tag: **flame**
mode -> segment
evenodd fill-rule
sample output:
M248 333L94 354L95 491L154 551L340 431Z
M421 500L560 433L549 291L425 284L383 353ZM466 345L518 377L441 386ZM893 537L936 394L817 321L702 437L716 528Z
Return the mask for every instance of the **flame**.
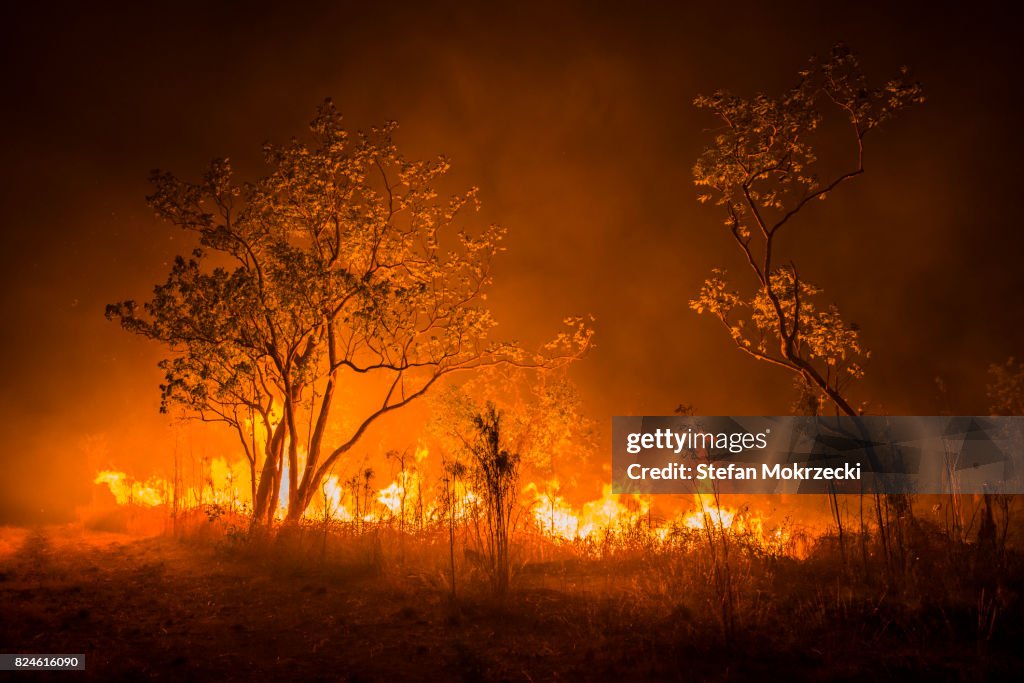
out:
M394 481L379 491L375 499L382 505L390 519L397 520L402 524L417 522L422 522L424 511L422 497L423 482L420 474L416 469L399 471ZM420 451L417 451L417 461L421 460Z
M201 464L202 473L197 473L198 480L189 486L181 482L176 487L174 482L158 476L153 476L142 482L122 471L102 470L93 480L95 484L105 484L119 505L135 505L145 507L156 507L174 504L176 496L179 504L185 506L213 504L240 508L251 503L248 466L243 460L230 464L223 458L217 458Z
M540 531L553 537L569 540L579 537L580 524L579 517L572 508L558 492L560 487L558 480L554 479L545 483L543 490L534 483L528 484L524 490L524 494L531 503L532 515Z
M650 512L650 502L648 497L631 494L613 494L611 485L603 485L601 498L584 504L577 514L558 492L560 487L557 479L552 479L540 487L532 483L526 486L524 493L530 501L534 520L540 530L555 538L570 540L589 537L601 531L619 531L632 525Z
M713 499L698 493L694 496L697 508L684 516L681 521L682 526L696 530L704 529L710 526L720 529L731 529L737 518L737 511L732 509L726 509L716 504Z
M349 506L348 495L337 476L332 474L325 479L321 488L322 495L319 499L314 501L314 511L318 512L317 518L327 518L343 522L352 522L355 518L354 512Z
M460 522L475 518L480 511L480 496L465 482L457 479L452 485L452 489L449 494L451 498L450 507L447 507L443 499L439 498L427 506L425 513L427 519L451 519Z
M106 484L110 491L114 496L118 505L138 505L150 507L167 504L167 489L165 480L153 477L145 482L138 482L123 472L110 470L105 470L98 473L94 480L95 484Z
M781 526L766 533L764 516L720 504L709 494L695 494L693 508L663 523L652 514L652 497L633 494L613 494L611 485L603 485L600 497L577 506L567 501L557 477L525 484L520 499L534 530L553 540L567 542L600 537L607 539L632 529L640 529L656 542L669 543L675 532L715 530L742 536L766 549L784 549L791 540L789 530ZM457 479L451 483L450 500L446 505L440 486L430 485L422 478L429 452L425 446L416 447L414 467L399 471L388 485L369 491L356 477L345 481L332 473L326 477L306 514L310 520L332 520L345 523L399 524L403 530L414 524L423 529L428 522L449 519L464 522L479 515L481 500L467 480ZM124 472L111 469L99 472L93 481L108 488L118 504L151 507L178 505L184 507L218 505L243 514L252 509L249 462L217 458L203 461L199 473L192 472L190 485L153 476L141 482ZM288 503L288 466L286 461L280 490L278 517L283 519ZM306 454L299 452L300 470ZM433 500L423 499L433 493Z
M722 506L710 495L694 494L696 509L682 516L678 522L678 526L692 530L728 532L735 536L743 536L753 541L757 546L766 551L799 555L807 548L796 548L792 531L787 524L780 524L770 531L766 530L764 516L745 509L741 510Z
M578 534L585 538L599 530L620 530L632 525L639 519L647 515L650 509L650 502L649 497L638 495L614 495L610 484L605 484L602 489L602 498L586 503L582 506L580 523Z

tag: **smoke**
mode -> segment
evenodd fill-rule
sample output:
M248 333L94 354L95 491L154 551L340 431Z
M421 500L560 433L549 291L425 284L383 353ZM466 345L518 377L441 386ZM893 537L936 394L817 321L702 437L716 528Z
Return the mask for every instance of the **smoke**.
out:
M147 171L156 165L189 176L215 156L230 155L241 175L259 173L261 142L300 134L321 99L332 95L354 129L399 120L398 142L411 158L446 153L454 163L453 186L479 185L484 206L479 221L501 223L511 230L491 299L502 335L539 343L569 313L595 313L599 346L574 372L589 411L601 426L614 414L666 413L683 402L706 414L784 413L791 400L789 379L734 352L714 323L688 313L686 304L711 266L743 267L713 208L697 205L689 171L713 124L689 106L694 95L724 87L743 93L787 87L805 58L841 38L860 51L870 74L881 79L905 62L923 82L930 101L869 140L868 174L818 207L784 243L806 274L859 325L875 356L860 394L890 413L939 411L932 381L940 373L954 389L952 411L980 411L984 367L1020 349L1024 331L1013 301L1024 276L1011 262L1024 240L1010 215L1021 103L1004 72L1020 59L1007 22L958 5L924 18L908 9L859 4L840 16L813 5L789 12L765 6L601 10L582 4L491 9L463 7L326 7L276 16L224 7L153 18L140 8L71 10L62 17L23 14L2 22L18 31L4 42L4 56L15 68L3 117L9 140L2 180L4 229L0 401L9 439L0 458L0 518L60 516L90 497L92 461L108 458L144 473L171 458L173 428L156 412L159 350L125 334L101 317L104 304L126 298L144 299L173 256L188 249L180 234L157 223L143 203ZM192 448L218 451L221 437L195 433ZM595 456L596 479L609 442Z

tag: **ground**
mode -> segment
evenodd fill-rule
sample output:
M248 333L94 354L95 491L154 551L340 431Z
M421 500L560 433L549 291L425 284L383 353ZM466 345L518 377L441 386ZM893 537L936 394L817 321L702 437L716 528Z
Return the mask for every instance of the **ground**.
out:
M565 566L522 573L512 594L501 602L472 591L453 604L442 581L411 573L370 571L367 567L313 566L303 568L259 563L218 543L186 542L166 536L143 538L64 527L0 530L0 651L10 653L85 653L87 680L238 680L370 681L381 680L770 680L780 675L807 680L925 677L942 680L995 678L1021 671L1019 655L984 653L975 643L937 648L886 625L873 624L856 614L830 631L815 628L799 634L742 633L726 645L709 624L683 608L668 610L639 609L628 593L609 589L618 579ZM15 679L68 680L82 673L14 674Z

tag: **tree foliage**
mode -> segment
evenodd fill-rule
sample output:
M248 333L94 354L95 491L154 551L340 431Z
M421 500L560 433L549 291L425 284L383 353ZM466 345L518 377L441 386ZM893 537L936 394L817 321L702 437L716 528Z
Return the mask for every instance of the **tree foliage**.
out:
M431 431L440 444L446 466L442 482L450 524L453 524L451 491L454 481L466 481L478 497L471 510L475 543L481 549L495 591L502 594L507 588L510 575L510 541L520 515L528 511L531 504L519 507L520 493L517 487L521 471L545 482L540 489L532 482L523 490L528 498L538 495L558 497L560 471L577 470L593 447L592 422L582 414L582 404L577 387L561 372L540 374L532 384L517 370L496 369L479 375L461 386L452 385L434 395Z
M511 536L515 526L519 484L520 454L507 448L503 434L503 414L491 403L487 403L483 410L472 415L471 419L472 431L471 438L465 441L465 447L471 459L474 490L479 491L483 501L485 528L484 545L493 591L499 595L507 593L511 577Z
M436 188L450 167L446 158L412 162L400 154L392 140L395 124L350 135L329 99L310 125L310 139L263 147L269 172L253 183L236 183L228 159L215 160L199 182L186 182L169 173L154 172L149 202L161 218L195 235L199 244L189 257L177 257L166 280L140 308L133 300L110 305L106 313L126 329L167 345L171 353L163 362L162 408L180 407L200 419L227 423L237 431L259 483L255 498L255 519L273 519L283 474L287 470L288 518L299 518L335 462L352 448L374 421L425 394L441 378L452 373L502 364L549 369L577 358L589 346L591 331L577 318L538 353L528 352L517 343L492 339L495 323L485 303L493 259L501 251L502 227L469 230L463 214L478 207L476 188L444 198ZM349 430L339 429L337 393L344 386L374 387L380 393L371 407L343 405Z
M782 259L776 251L779 234L814 200L822 200L841 185L865 172L865 137L904 108L924 100L920 86L909 81L906 68L881 87L870 87L854 54L841 44L825 59L813 58L800 74L797 85L776 98L761 94L746 98L723 91L695 98L695 106L711 111L720 122L712 143L703 151L693 169L695 183L703 192L698 199L722 207L729 235L741 251L755 287L744 294L730 283L726 269L715 268L690 306L699 313L710 313L724 325L736 346L746 354L797 374L802 384L850 416L856 412L843 396L844 385L863 374L861 359L867 356L855 325L845 322L836 307L818 302L820 290L802 279L794 262ZM848 168L822 178L814 138L829 114L838 114L854 154Z
M494 406L502 415L502 435L508 447L520 455L524 467L533 478L554 480L567 470L575 470L592 452L594 445L594 424L584 413L579 388L562 372L542 373L531 381L520 370L507 371L497 370L479 374L474 379L459 386L452 385L432 398L434 416L430 424L432 435L438 439L443 450L454 453L463 448L473 430L474 417L484 412L487 406Z
M990 402L990 411L993 415L1016 416L1024 416L1024 364L1018 361L1013 357L1009 357L1005 363L990 365L989 372L991 379L987 386L987 395Z

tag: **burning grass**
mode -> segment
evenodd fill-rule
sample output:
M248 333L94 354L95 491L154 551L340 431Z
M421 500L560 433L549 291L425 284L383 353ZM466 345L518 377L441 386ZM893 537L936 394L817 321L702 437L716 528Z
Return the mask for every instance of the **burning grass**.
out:
M493 597L481 558L465 547L457 559L459 596L452 600L447 573L449 550L443 529L398 531L394 525L307 521L272 534L248 535L244 517L228 513L212 517L197 510L181 516L176 531L148 538L74 528L4 530L0 566L0 596L7 608L0 632L6 650L87 652L90 679L219 679L380 680L386 678L434 680L492 680L753 679L785 672L796 679L939 677L943 679L1009 677L1024 664L1016 647L1024 625L1018 594L1024 563L1012 548L999 561L977 541L956 548L934 524L921 520L907 537L907 563L895 574L887 570L878 539L863 538L868 565L844 557L834 533L810 539L804 559L762 548L747 531L725 527L721 537L682 525L663 537L643 522L569 541L527 532L517 534L512 588L504 598ZM129 507L124 514L150 514L145 508ZM727 564L730 582L720 580Z
M230 467L209 467L199 486L176 488L157 478L138 483L115 471L98 477L113 499L83 513L83 523L72 527L4 531L0 536L0 597L7 606L0 633L6 652L85 652L92 679L379 680L386 678L436 680L736 680L786 675L803 680L924 677L978 679L1009 677L1024 667L1017 643L1024 632L1019 501L1007 498L941 499L850 499L837 502L840 523L808 525L809 517L783 505L770 514L753 499L720 499L712 494L674 502L682 507L666 511L649 498L610 494L573 506L552 479L519 486L509 538L507 588L498 591L483 492L470 479L447 476L440 487L404 464L392 481L376 489L363 474L325 486L320 505L299 522L255 526Z

